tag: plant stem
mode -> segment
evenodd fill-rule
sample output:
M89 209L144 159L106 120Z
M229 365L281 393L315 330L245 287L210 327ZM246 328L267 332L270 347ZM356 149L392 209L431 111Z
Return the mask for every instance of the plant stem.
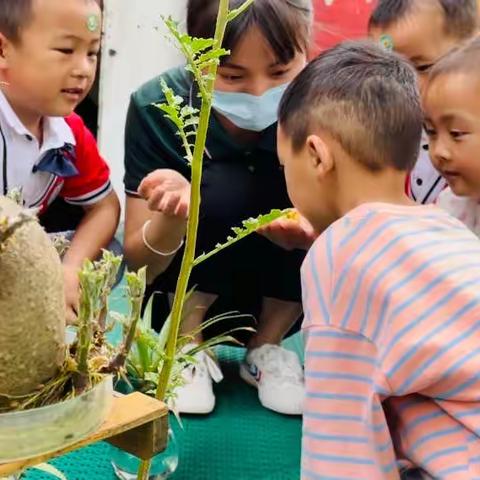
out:
M90 349L92 337L92 318L93 310L91 300L89 297L89 293L86 289L87 281L85 278L85 283L82 285L80 301L79 318L78 345L76 355L77 367L77 371L74 377L74 383L77 394L83 393L88 383L88 356Z
M175 359L176 347L182 316L184 303L187 292L189 280L194 263L201 196L200 193L202 174L203 159L212 105L212 97L217 69L217 65L213 65L209 68L208 77L206 84L207 96L202 96L199 125L196 139L192 164L190 209L187 230L186 243L172 310L172 321L166 348L166 358L159 376L159 380L156 398L163 400L166 395L171 374ZM228 20L229 8L229 0L220 0L215 34L216 46L220 47L223 41Z
M137 328L141 315L141 309L143 297L135 297L131 298L132 306L132 310L126 338L120 350L107 367L105 371L107 373L115 373L123 367L130 351L136 334Z
M226 242L219 244L211 251L198 256L194 261L194 267L205 261L225 249L229 247L250 235L257 232L261 228L278 219L284 217L288 218L292 213L292 209L286 209L282 210L276 209L268 213L261 215L255 219L251 218L243 222L243 227L233 228L232 231L234 236L229 236Z
M228 18L228 22L232 21L244 12L249 6L253 4L255 0L245 0L245 1L241 6L234 10L229 13Z
M208 70L208 78L204 84L201 78L197 80L200 88L202 100L199 118L199 122L191 166L191 186L190 205L185 248L175 294L171 315L171 321L166 348L166 357L159 375L156 397L161 400L165 399L168 389L170 379L175 360L178 338L189 281L194 264L201 197L201 187L203 160L212 106L212 99L218 66L213 63ZM229 0L220 0L215 33L215 41L214 48L221 48L229 18ZM138 480L148 480L151 460L148 461L142 461L137 477Z
M142 460L137 476L137 480L148 480L150 468L151 460Z

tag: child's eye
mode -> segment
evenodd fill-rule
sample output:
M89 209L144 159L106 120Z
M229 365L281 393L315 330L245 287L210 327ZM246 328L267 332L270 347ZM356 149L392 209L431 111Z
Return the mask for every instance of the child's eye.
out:
M435 129L431 127L424 125L424 130L427 135L427 136L431 137L435 135L436 133Z
M466 132L455 130L451 130L450 133L451 137L455 139L455 140L459 140L460 139L468 133Z
M227 81L232 82L242 80L243 78L242 76L238 75L220 74L221 78L222 78Z
M273 77L282 77L288 73L289 71L287 68L286 70L282 70L274 72L272 74Z
M418 65L415 67L418 72L423 73L427 73L433 66L433 64L427 64L423 65Z
M66 55L70 55L74 53L74 50L69 48L58 48L54 50Z
M88 56L91 57L96 57L94 58L98 57L99 53L99 51L92 51L88 53Z

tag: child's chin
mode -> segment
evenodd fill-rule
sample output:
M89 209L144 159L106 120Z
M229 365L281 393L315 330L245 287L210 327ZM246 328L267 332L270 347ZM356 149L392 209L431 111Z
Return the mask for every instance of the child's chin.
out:
M48 116L55 117L66 117L72 114L77 106L79 104L74 104L67 106L67 105L59 107L54 108L49 112Z
M470 191L472 190L466 187L466 186L461 184L461 182L449 182L449 184L450 188L455 195L459 197L475 197L474 192Z

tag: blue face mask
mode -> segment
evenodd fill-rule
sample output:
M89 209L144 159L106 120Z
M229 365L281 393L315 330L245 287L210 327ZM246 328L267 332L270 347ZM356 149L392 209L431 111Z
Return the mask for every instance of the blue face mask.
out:
M278 108L283 94L288 87L288 83L271 89L260 96L256 96L244 93L215 91L213 99L213 107L216 111L224 116L239 128L246 130L258 132L262 131L275 123L278 119Z

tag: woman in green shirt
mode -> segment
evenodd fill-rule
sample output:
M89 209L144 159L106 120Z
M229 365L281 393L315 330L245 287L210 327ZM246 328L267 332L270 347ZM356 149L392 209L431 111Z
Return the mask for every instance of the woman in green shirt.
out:
M276 125L278 104L287 85L306 66L311 24L311 0L255 0L252 6L228 26L223 46L232 52L220 65L216 82L212 117L207 141L202 189L201 223L198 241L198 252L207 252L229 235L231 227L239 225L243 219L290 206L283 175L276 152ZM236 309L256 315L258 319L257 331L248 342L248 352L240 371L241 378L259 389L259 399L265 407L286 414L301 414L304 394L302 367L295 355L279 346L284 336L295 324L301 315L299 270L305 252L284 250L260 235L255 235L218 254L194 270L191 284L197 288L192 300L193 308L181 327L186 334L200 324L214 308L230 311ZM127 197L125 239L125 256L133 268L148 264L150 291L173 292L178 274L189 206L189 171L182 145L174 127L153 104L163 103L164 97L160 83L161 78L188 104L198 106L198 95L190 74L181 66L169 71L145 84L132 95L126 127L125 182ZM221 379L221 373L208 355L201 355L196 365L184 372L186 383L177 393L177 409L185 413L209 413L215 406L211 379ZM189 0L187 8L187 31L196 37L212 37L214 32L219 0ZM231 9L240 6L244 0L230 0ZM158 321L158 307L154 316Z

